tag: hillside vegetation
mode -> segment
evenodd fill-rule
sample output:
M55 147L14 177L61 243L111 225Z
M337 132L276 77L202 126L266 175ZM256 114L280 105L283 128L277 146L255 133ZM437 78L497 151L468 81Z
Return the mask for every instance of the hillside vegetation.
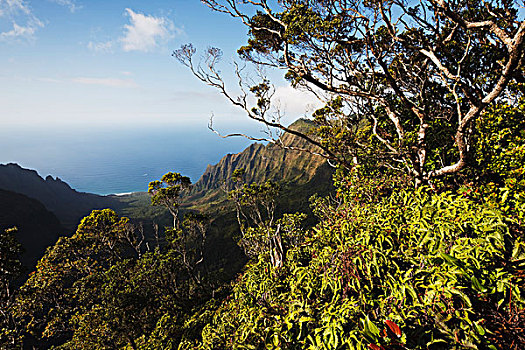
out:
M287 251L285 264L279 269L271 265L268 251L256 258L234 284L231 298L219 307L204 330L202 348L225 349L236 348L371 349L520 348L525 342L522 332L524 324L524 234L511 228L523 220L523 201L518 208L519 216L510 221L497 209L488 204L450 193L437 195L422 191L401 191L372 203L362 203L358 194L346 189L340 189L341 201L318 200L315 204L322 221L313 231L303 233L303 242Z
M285 132L283 139L267 139L286 148L257 144L212 166L193 189L187 176L171 171L147 186L152 205L167 210L171 222L148 241L142 229L110 209L94 210L82 220L72 237L62 237L48 249L27 281L14 292L13 281L19 272L18 247L10 229L0 234L0 288L0 346L10 349L312 349L356 350L449 349L525 350L525 22L516 1L429 0L410 3L402 1L264 1L202 0L209 8L241 20L248 30L248 40L238 53L248 63L281 69L292 86L306 88L324 100L324 106L314 112L305 129L280 124L280 110L271 107L274 88L264 73L257 82L235 71L242 95L233 97L219 68L222 51L209 47L199 65L193 45L183 45L173 55L201 81L213 87L254 120ZM324 168L325 161L335 166L335 172ZM289 148L302 148L305 153L294 153Z

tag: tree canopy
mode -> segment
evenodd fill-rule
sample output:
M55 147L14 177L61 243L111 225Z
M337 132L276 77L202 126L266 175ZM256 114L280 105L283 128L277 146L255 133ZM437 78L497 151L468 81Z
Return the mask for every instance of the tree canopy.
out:
M203 63L197 63L193 57L196 51L191 45L186 45L173 53L182 63L188 66L199 79L218 89L251 118L272 127L301 136L317 146L325 157L349 169L358 164L365 164L409 175L416 185L426 184L450 174L456 174L470 165L475 144L472 140L477 121L489 106L503 102L513 104L523 93L525 23L519 11L519 2L507 0L477 1L468 0L364 1L285 0L277 2L265 1L203 0L210 8L237 18L249 28L248 43L237 51L243 60L261 66L282 69L293 86L307 89L326 102L326 106L313 114L319 131L312 135L297 132L280 123L280 114L271 109L272 85L265 75L259 83L247 84L240 96L234 96L228 89L218 67L222 52L214 48L208 49Z
M160 181L158 180L150 182L148 188L148 192L151 196L151 201L152 205L160 205L165 207L170 212L173 217L173 227L178 229L180 224L178 217L179 208L181 203L183 193L191 187L191 182L190 178L177 173L170 172L163 175Z

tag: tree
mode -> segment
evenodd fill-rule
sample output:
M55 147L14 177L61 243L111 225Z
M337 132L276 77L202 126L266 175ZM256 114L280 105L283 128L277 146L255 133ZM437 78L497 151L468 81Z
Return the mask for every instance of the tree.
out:
M272 181L267 181L263 183L254 183L248 184L244 182L245 169L235 169L230 180L230 190L228 194L229 199L235 202L236 214L241 234L239 245L248 257L253 258L266 251L276 251L279 258L276 260L283 261L283 255L282 240L279 226L275 227L275 215L276 201L281 187L276 183Z
M525 96L521 96L515 105L501 104L488 109L486 113L477 121L477 132L475 133L476 151L475 161L476 163L476 169L480 169L479 174L473 174L477 177L480 177L484 183L488 183L492 182L502 187L504 186L518 193L525 191Z
M195 213L186 213L182 225L182 229L172 231L170 235L169 248L173 251L177 253L182 265L194 282L200 287L202 287L203 280L198 267L204 262L204 250L210 222L210 218L206 215Z
M127 257L134 250L128 243L130 224L128 218L119 218L117 214L108 208L103 210L95 210L88 216L83 219L72 237L61 237L55 245L49 249L39 262L36 269L18 292L15 306L15 314L19 321L24 327L25 336L29 338L27 346L33 341L42 346L56 345L68 340L75 331L75 323L74 319L99 303L101 297L100 293L89 293L90 290L98 291L102 286L104 272ZM86 298L87 294L93 298Z
M141 249L142 233L134 231L127 218L120 218L112 209L95 210L82 220L73 237L63 237L48 250L26 282L20 289L13 303L13 313L23 334L23 348L38 348L83 349L160 348L154 345L146 346L147 342L166 341L177 344L185 337L196 332L185 323L195 312L195 307L202 307L212 294L205 276L201 277L194 268L202 262L202 251L208 218L201 215L192 214L183 221L184 235L176 236L182 229L168 231L174 235L167 244L150 251ZM158 334L153 334L158 329L165 331L159 341ZM0 349L4 345L3 333L0 333ZM0 331L4 331L2 321L0 317Z
M282 267L285 261L286 250L301 243L303 232L300 225L306 218L306 214L284 214L282 218L276 220L275 215L277 200L280 190L280 185L272 181L266 181L262 183L244 183L245 169L235 169L230 180L231 184L226 187L231 189L228 194L230 200L234 201L236 209L237 219L240 229L241 237L238 243L248 257L253 258L265 253L269 254L272 267Z
M183 200L183 196L191 187L191 182L189 178L178 173L169 172L162 176L161 180L150 182L148 192L150 193L152 205L161 205L167 208L173 217L173 228L166 228L166 236L168 253L172 253L176 254L185 270L193 281L200 287L202 287L202 280L197 267L204 261L204 248L206 241L206 237L210 220L207 216L195 213L187 213L181 223L179 217L179 209Z
M237 64L236 73L240 80L241 94L237 98L228 90L218 67L222 52L214 48L208 49L203 63L196 63L194 57L196 50L190 45L185 45L173 54L202 81L216 88L251 118L267 126L300 136L318 147L320 154L348 169L360 164L370 164L376 167L410 175L416 186L431 183L437 179L460 172L470 164L475 145L471 139L478 121L488 107L503 101L512 105L516 96L523 95L525 22L520 16L518 2L510 0L426 0L414 1L398 0L382 1L339 0L335 1L313 0L284 0L277 2L262 0L203 0L211 9L234 16L250 29L248 43L238 50L239 56L248 63L285 70L287 78L293 86L307 89L326 102L326 106L313 114L319 130L313 135L291 130L280 122L280 112L271 109L273 89L265 75L259 83L248 85L242 78L242 69ZM519 86L515 89L508 86L514 82ZM249 104L253 97L256 105Z
M151 196L151 201L152 205L161 205L167 208L173 217L173 228L178 229L180 225L178 215L180 206L182 199L181 197L183 193L191 187L191 182L189 178L178 173L170 172L164 175L163 175L160 181L154 181L149 183L148 192Z
M269 180L263 183L254 183L248 184L243 181L245 169L236 169L231 175L232 189L228 194L229 198L235 202L236 208L237 218L240 228L242 234L245 235L245 228L249 226L258 226L267 229L274 225L275 219L276 200L280 190L279 184Z

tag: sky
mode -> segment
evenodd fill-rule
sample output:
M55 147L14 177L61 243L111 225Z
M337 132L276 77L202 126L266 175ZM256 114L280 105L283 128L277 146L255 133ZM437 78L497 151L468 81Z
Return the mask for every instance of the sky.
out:
M183 66L171 56L172 51L187 43L191 43L201 51L212 45L224 51L223 66L225 77L231 76L232 61L236 58L236 49L246 42L247 29L236 20L226 15L214 12L197 0L0 0L0 124L3 128L16 127L51 128L59 126L92 126L97 127L127 125L189 125L206 127L212 113L216 123L230 131L232 126L239 126L246 122L246 116L230 104L216 91L200 82ZM277 78L277 97L285 109L289 121L296 119L312 108L305 103L309 98L287 86L286 82ZM269 73L278 78L281 73Z

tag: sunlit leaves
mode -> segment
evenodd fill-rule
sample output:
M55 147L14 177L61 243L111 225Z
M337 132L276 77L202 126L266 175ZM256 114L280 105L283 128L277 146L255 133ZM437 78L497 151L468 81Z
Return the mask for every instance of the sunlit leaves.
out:
M179 223L178 212L182 200L181 195L191 187L191 182L189 178L178 173L169 172L163 175L160 181L158 180L150 182L148 188L148 192L151 196L151 201L152 205L160 205L165 207L173 215L174 228L178 229Z
M434 344L473 344L482 348L494 344L494 337L487 331L497 326L487 323L497 314L513 308L524 309L525 301L520 288L524 282L507 264L505 258L520 240L509 241L509 228L501 213L486 206L452 194L433 195L422 191L395 192L388 196L356 206L355 197L344 195L349 201L334 208L319 200L318 209L325 212L321 223L303 244L288 250L288 266L274 270L265 254L251 264L235 284L233 299L227 300L203 335L205 344L219 344L223 347L249 346L275 348L277 343L281 347L336 349L386 349L425 348Z

